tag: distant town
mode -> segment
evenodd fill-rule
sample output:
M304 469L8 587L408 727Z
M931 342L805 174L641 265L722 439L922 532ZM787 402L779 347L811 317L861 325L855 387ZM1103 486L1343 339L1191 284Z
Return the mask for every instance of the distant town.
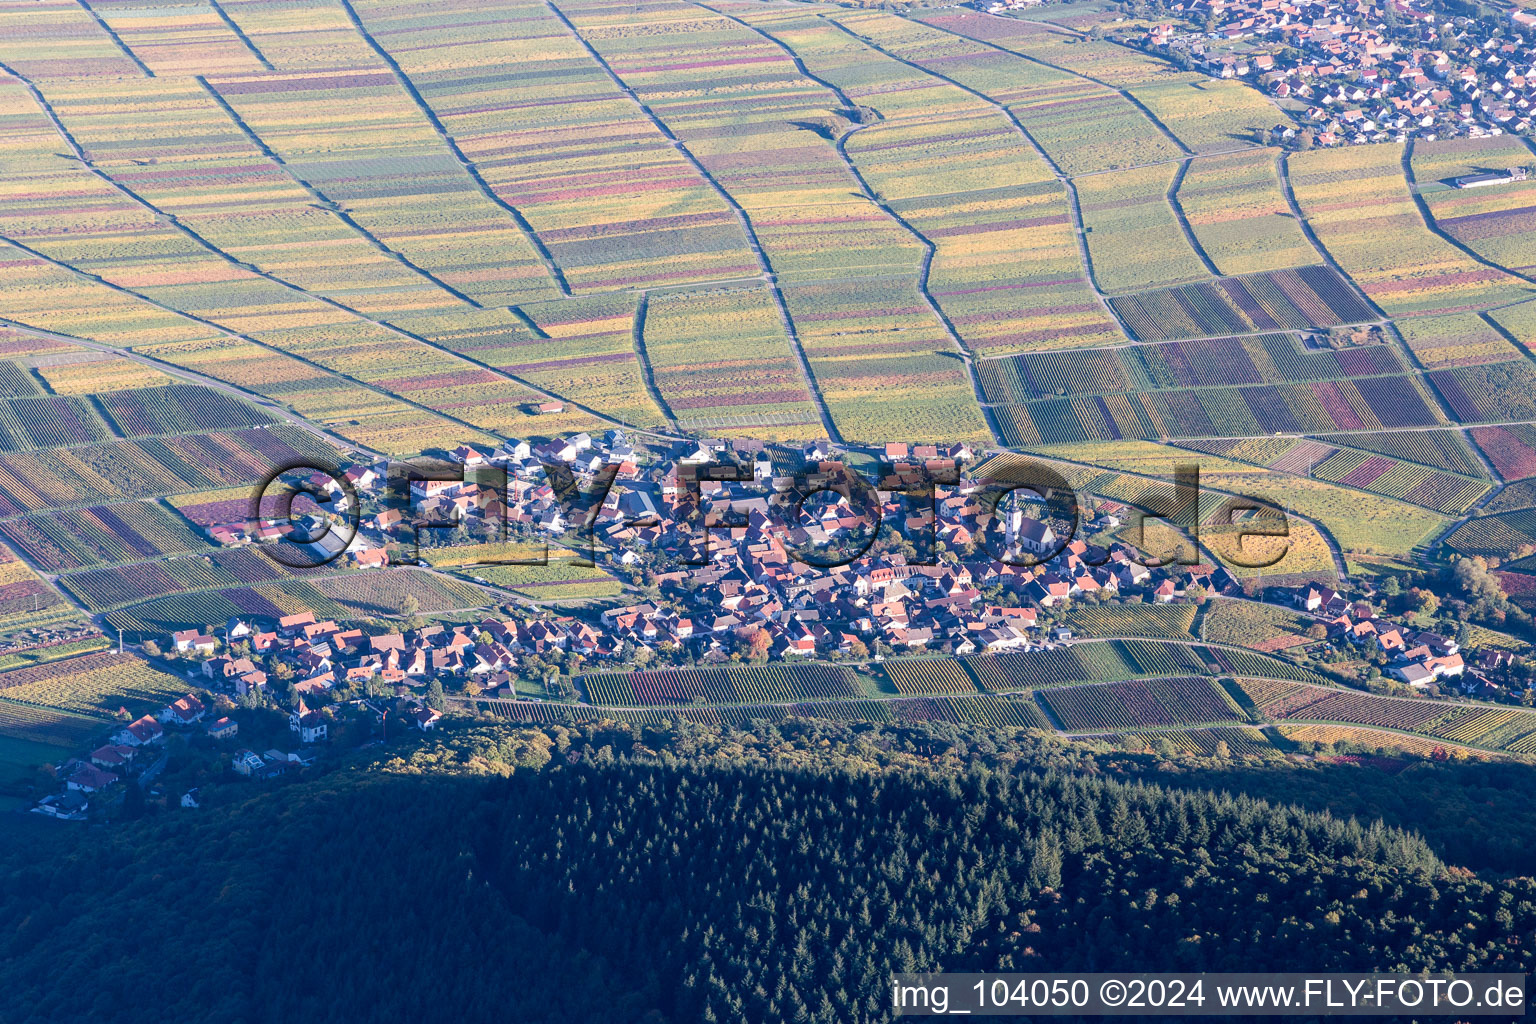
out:
M260 780L307 767L338 727L364 743L396 726L430 732L457 699L506 698L586 706L581 676L590 671L823 660L862 664L909 656L1048 651L1076 643L1071 610L1108 604L1200 604L1216 596L1284 609L1307 623L1297 639L1318 664L1346 661L1373 665L1365 684L1528 704L1524 661L1503 650L1464 651L1455 636L1416 626L1440 599L1431 593L1384 594L1316 581L1269 584L1199 559L1155 559L1119 537L1136 535L1142 512L1101 498L1087 502L1075 537L1038 502L1039 519L988 497L984 483L955 473L973 456L968 447L896 444L856 454L883 462L881 516L896 538L860 539L868 521L839 495L788 529L773 503L789 485L831 487L848 453L824 441L788 450L753 441L707 440L662 451L631 444L621 429L536 444L511 440L495 450L465 445L451 453L458 479L409 480L409 513L389 506L389 466L354 466L335 477L317 472L297 482L320 494L322 513L210 525L207 534L227 547L269 543L369 569L414 556L414 542L435 541L419 553L526 550L534 540L572 544L574 524L590 523L600 564L648 599L576 615L509 604L505 615L451 624L411 615L365 628L299 611L271 622L233 617L217 629L187 628L142 643L142 653L186 677L194 692L121 727L105 745L57 767L61 789L38 804L40 813L83 818L92 798L128 778L151 783L164 760L155 754L168 732L205 738L230 774ZM241 736L231 712L266 708L286 721L286 742L258 749ZM616 467L612 485L595 508L578 509L548 479L562 466L584 494ZM867 552L829 569L798 560L793 551L837 549L840 542ZM304 539L350 515L363 525L350 542ZM905 495L916 480L959 479L933 489L931 513ZM990 554L984 536L994 515L1002 520L1003 559ZM476 481L491 469L505 472L505 489ZM786 461L811 467L808 476L779 475ZM699 479L728 464L738 481ZM1384 611L1394 601L1408 612L1399 618ZM454 524L451 532L424 528L431 522ZM189 791L178 798L193 807L199 794Z
M1536 12L1510 8L1502 23L1439 13L1441 5L1413 0L1390 0L1386 4L1265 0L1189 0L1166 5L1167 12L1200 27L1195 31L1171 22L1157 24L1140 41L1149 49L1220 78L1244 79L1295 110L1300 126L1281 126L1270 140L1322 146L1376 142L1532 133L1536 110Z

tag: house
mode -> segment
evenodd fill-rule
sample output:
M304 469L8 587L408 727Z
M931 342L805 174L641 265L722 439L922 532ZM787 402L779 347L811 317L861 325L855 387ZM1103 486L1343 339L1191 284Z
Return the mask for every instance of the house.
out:
M90 756L91 763L103 769L122 769L132 761L136 755L136 750L130 746L118 744L107 744L93 751Z
M194 628L175 632L171 636L174 649L179 653L196 653L211 654L217 649L219 641L214 637L204 635L201 630Z
M160 722L151 716L145 715L118 732L114 737L114 742L131 747L139 747L161 742L164 737L164 730Z
M282 635L291 637L303 633L304 627L317 623L313 612L304 612L282 617L278 622L279 627L278 632Z
M423 732L432 731L442 716L437 710L425 707L420 707L412 715L413 724Z
M202 719L206 710L200 699L194 694L189 693L161 710L157 717L161 723L185 727L193 724Z
M290 714L289 721L291 731L298 733L302 743L313 743L328 738L328 722L324 716L308 708L301 695L294 709Z
M78 821L86 819L89 801L81 791L70 791L62 794L55 794L42 798L32 811L62 820Z
M352 560L360 568L381 568L389 565L389 558L387 552L382 549L366 549L362 550L356 550L351 553Z
M230 739L238 734L238 723L231 718L225 716L208 725L207 734L213 739Z
M238 774L250 776L258 772L265 766L265 762L251 750L239 750L233 757L231 767Z
M101 791L121 781L118 775L98 768L91 764L79 763L66 778L66 789L89 793Z
M184 808L200 808L199 793L199 788L193 788L184 793L180 800L180 806Z

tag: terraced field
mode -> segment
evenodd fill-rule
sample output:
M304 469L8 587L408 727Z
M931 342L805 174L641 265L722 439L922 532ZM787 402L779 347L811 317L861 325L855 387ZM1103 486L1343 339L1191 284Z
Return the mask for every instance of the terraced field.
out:
M1403 147L1386 144L1299 153L1289 158L1290 177L1296 197L1323 245L1374 303L1394 316L1460 311L1516 301L1536 293L1536 286L1473 260L1425 226L1402 172Z
M1279 151L1265 148L1191 162L1175 196L1203 250L1223 275L1242 275L1279 267L1311 265L1322 261L1289 211L1276 169Z
M1504 172L1531 164L1532 152L1515 137L1503 136L1478 139L1415 141L1410 165L1420 193L1438 228L1491 263L1521 274L1536 270L1536 179L1471 189L1454 189L1455 178L1486 172Z

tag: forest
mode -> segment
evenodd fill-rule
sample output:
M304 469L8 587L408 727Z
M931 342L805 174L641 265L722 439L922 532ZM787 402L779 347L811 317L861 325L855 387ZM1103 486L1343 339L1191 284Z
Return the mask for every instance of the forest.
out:
M104 829L20 828L0 838L0 977L7 1021L261 1021L471 1019L667 1021L875 1021L887 1019L887 977L893 970L1529 970L1536 892L1530 878L1450 864L1440 855L1457 822L1414 818L1405 799L1388 816L1408 828L1329 812L1334 801L1390 805L1392 781L1446 791L1514 790L1528 778L1427 764L1346 794L1365 769L1303 777L1277 768L1215 775L1127 756L1092 755L1025 732L944 725L912 727L803 721L734 730L695 725L459 726L313 779L296 778L259 791L231 786L198 812L164 812ZM1297 781L1298 802L1284 802L1287 781Z

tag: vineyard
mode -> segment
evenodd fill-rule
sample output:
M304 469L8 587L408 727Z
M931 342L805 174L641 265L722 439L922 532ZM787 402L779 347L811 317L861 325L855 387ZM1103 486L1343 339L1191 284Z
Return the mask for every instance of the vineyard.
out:
M1505 184L1493 189L1438 188L1434 185L1491 168L1506 169L1530 164L1531 152L1513 135L1475 139L1452 139L1415 142L1411 169L1421 188L1420 192L1438 227L1489 263L1528 273L1536 263L1536 181L1528 180Z
M1286 158L1296 198L1320 242L1369 297L1390 316L1450 312L1511 302L1530 296L1536 288L1498 269L1487 267L1431 231L1424 223L1402 172L1403 146L1386 144L1310 151Z
M1463 312L1401 320L1394 327L1420 363L1431 369L1505 361L1519 357L1520 352L1482 317L1476 314Z
M1461 421L1470 424L1479 422L1536 419L1536 370L1527 359L1433 371L1427 375Z
M975 692L977 686L954 659L897 660L884 663L882 667L898 692L907 696L924 695L967 694Z
M581 680L591 702L601 705L661 705L700 703L737 704L774 704L826 699L861 697L862 693L852 673L847 668L822 664L799 665L772 664L763 666L729 666L716 668L661 670L625 673L593 673Z
M1460 431L1452 430L1405 432L1355 433L1333 437L1321 436L1320 441L1345 445L1466 476L1484 476L1487 472Z
M1110 731L1156 726L1173 726L1245 720L1245 716L1217 684L1205 677L1167 677L1144 680L1056 688L1039 692L1036 696L1067 732Z
M1470 433L1500 476L1507 481L1521 480L1536 477L1536 427L1528 423L1508 426L1474 428Z
M1536 753L1536 714L1519 708L1464 704L1426 699L1395 698L1317 686L1238 679L1236 684L1261 716L1280 721L1333 722L1400 731L1462 744L1515 753Z
M43 570L56 572L194 551L208 547L208 543L190 530L185 522L155 502L134 502L117 505L35 514L0 525L6 541Z
M186 681L161 671L134 655L107 651L8 671L0 672L0 697L7 701L89 715L110 714L125 706L134 716L159 707L184 694L187 688Z
M984 690L995 692L1018 691L1078 682L1126 678L1140 673L1120 655L1117 645L1110 643L1093 643L1025 652L989 653L966 658L962 662Z
M98 397L97 401L122 436L129 437L240 429L266 425L275 422L268 414L231 395L205 387L186 385L172 385L147 389L115 391Z
M1228 756L1242 757L1272 755L1278 752L1261 730L1243 727L1218 727L1205 729L1182 729L1151 733L1124 733L1115 737L1123 748L1155 752L1166 744L1178 753L1209 757L1217 756L1220 752L1219 744L1226 744Z
M777 721L792 717L838 720L917 723L938 721L1006 728L1051 729L1046 717L1027 695L1013 696L974 695L907 698L884 700L856 699L764 704L742 704L718 707L683 706L642 708L602 708L502 699L480 700L476 704L500 718L517 722L546 723L608 719L646 725L664 725L675 719L706 724L741 725L753 720Z
M1049 398L994 406L1009 444L1025 447L1103 440L1217 437L1249 437L1276 432L1324 434L1336 431L1435 426L1443 421L1412 375L1403 374L1325 381L1152 391L1091 397ZM998 375L989 371L986 380L998 381Z
M291 575L281 564L256 549L234 549L216 552L212 555L170 559L82 571L61 576L58 581L91 610L104 610L152 598L202 589L233 587L285 579Z
M1338 350L1303 348L1290 333L1271 333L1253 336L1179 341L1123 348L1036 353L982 362L977 371L987 399L994 402L1021 402L1044 397L1068 397L1081 394L1113 394L1159 389L1230 387L1268 383L1304 383L1401 374L1406 368L1394 349L1384 345L1370 345Z
M0 697L0 736L63 749L56 751L56 756L63 757L69 750L76 749L104 735L112 727L110 720L78 714L49 707L16 702Z
M1473 518L1453 532L1446 540L1447 544L1463 554L1507 558L1536 542L1536 508L1528 507L1506 512Z
M1319 260L1301 229L1291 217L1276 171L1277 149L1257 149L1192 161L1176 195L1199 243L1218 269L1226 274L1239 275L1280 267L1314 264Z
M1282 607L1250 601L1215 599L1209 603L1203 624L1203 637L1210 641L1246 647L1265 652L1272 652L1298 646L1306 642L1305 632L1313 621L1307 617Z
M1148 291L1109 299L1112 307L1138 340L1170 340L1282 330L1301 330L1365 322L1377 318L1338 275L1328 267L1312 266L1220 279L1214 282Z

